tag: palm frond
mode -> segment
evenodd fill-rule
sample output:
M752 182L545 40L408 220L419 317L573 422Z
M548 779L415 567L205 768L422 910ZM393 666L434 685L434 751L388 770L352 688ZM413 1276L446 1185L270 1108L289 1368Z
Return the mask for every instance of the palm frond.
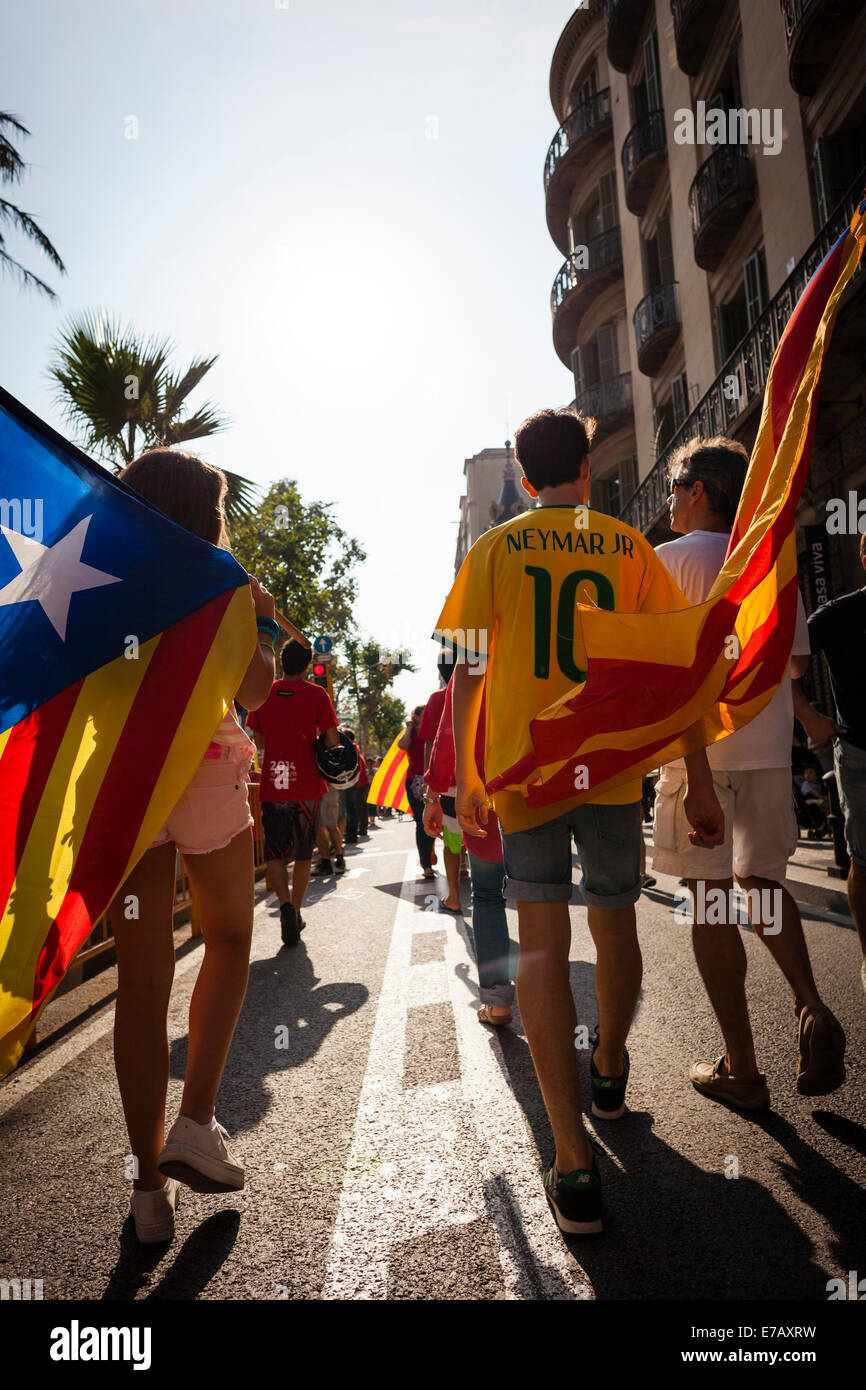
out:
M13 204L0 198L0 222L4 221L10 223L36 244L39 249L51 262L60 273L65 274L66 269L58 253L49 239L43 232L31 215L18 208Z
M0 268L7 272L14 274L23 288L34 288L45 294L52 301L57 299L55 291L37 276L23 266L6 252L3 248L2 238L0 241Z
M164 414L169 421L176 415L187 397L198 386L217 360L217 355L210 358L193 361L182 376L178 378L173 375L166 375L164 389Z

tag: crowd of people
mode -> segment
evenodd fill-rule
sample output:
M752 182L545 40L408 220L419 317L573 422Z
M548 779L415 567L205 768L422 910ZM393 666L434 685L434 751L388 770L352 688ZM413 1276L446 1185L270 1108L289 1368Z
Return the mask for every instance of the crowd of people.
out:
M572 606L567 654L550 612L558 594L623 612L664 613L704 601L723 564L749 460L741 446L724 437L690 443L673 457L668 502L673 540L654 549L644 536L602 512L589 512L590 570L565 542L589 502L591 425L571 409L542 411L524 422L514 440L524 488L543 514L538 535L562 537L527 564L513 536L527 527L532 511L483 534L463 563L437 624L439 688L413 711L401 738L422 885L437 879L436 845L441 841L445 883L438 909L450 916L461 914L461 877L468 876L482 1025L508 1028L517 1003L553 1134L556 1152L544 1175L544 1191L561 1230L586 1235L602 1230L601 1180L584 1124L569 964L574 851L595 955L597 1021L590 1058L591 1114L605 1123L624 1116L631 1063L627 1042L643 979L635 904L654 880L646 871L643 823L652 821L652 870L677 877L691 895L693 952L725 1045L717 1057L695 1058L688 1076L698 1093L742 1110L771 1105L748 1010L745 951L736 912L710 919L703 906L717 889L730 901L734 880L745 893L750 922L790 988L794 1086L804 1096L827 1095L845 1082L845 1032L815 979L797 904L784 884L799 835L794 790L812 813L827 815L820 750L831 748L850 861L848 897L866 968L866 726L862 694L866 672L866 587L820 608L807 619L800 601L789 670L770 702L750 723L720 741L594 798L579 796L536 810L513 787L488 795L489 773L515 764L531 719L571 690L587 656ZM118 921L117 1071L133 1151L139 1163L131 1204L140 1241L170 1239L181 1185L207 1192L242 1188L244 1173L213 1113L216 1094L246 985L253 907L253 867L247 785L258 746L264 847L287 947L299 942L309 878L345 873L344 847L370 836L379 808L367 805L371 776L353 729L340 725L328 692L306 679L310 648L296 638L279 645L272 596L250 578L260 643L237 694L241 718L230 708L182 801L117 897L136 892L153 931L147 939ZM191 1005L189 1058L180 1115L164 1138L168 1062L166 1016L172 971L171 896L175 845L183 851L201 911L205 950ZM221 541L225 480L194 456L164 449L131 465L124 478L163 511L216 545ZM826 657L836 707L833 716L812 708L800 684L813 653ZM795 714L810 741L793 782L792 764ZM515 971L506 908L516 905L519 943ZM860 536L860 560L866 569L866 537Z

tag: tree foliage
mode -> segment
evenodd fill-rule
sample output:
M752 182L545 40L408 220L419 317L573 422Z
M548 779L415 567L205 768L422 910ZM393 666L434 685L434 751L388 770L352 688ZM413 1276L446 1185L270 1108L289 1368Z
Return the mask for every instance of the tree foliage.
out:
M65 274L66 270L58 252L32 215L7 200L0 198L0 269L15 275L22 287L36 289L51 300L57 299L54 290L40 278L24 266L7 251L5 227L21 234L35 245L41 255L51 263L59 273ZM7 112L0 112L0 184L19 184L28 166L13 143L10 135L27 137L31 133L15 116Z
M333 505L319 501L304 502L295 480L281 479L271 485L261 506L231 526L232 551L243 566L273 593L277 608L309 636L329 635L336 644L342 644L355 628L354 613L357 585L354 570L367 558L359 542L347 534L333 517Z
M229 423L209 402L193 410L187 402L218 358L195 359L181 372L170 364L174 348L166 337L141 338L134 329L99 311L86 311L69 321L60 335L50 373L58 385L58 397L72 426L83 435L83 446L119 469L145 450L157 446L177 446L214 435ZM248 479L224 469L229 486L226 510L230 525L235 524L253 508L255 487Z

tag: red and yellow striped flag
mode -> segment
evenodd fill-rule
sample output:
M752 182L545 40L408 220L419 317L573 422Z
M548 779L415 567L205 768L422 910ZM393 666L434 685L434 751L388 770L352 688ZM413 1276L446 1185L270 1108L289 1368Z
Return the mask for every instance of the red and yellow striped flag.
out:
M29 1031L83 941L155 837L198 767L255 651L256 633L248 576L232 557L178 527L0 391L0 494L10 498L27 486L42 506L18 517L19 525L0 528L0 1077L17 1065Z
M797 590L795 511L809 465L821 371L842 293L859 263L864 244L866 200L811 278L786 327L768 375L760 423L724 565L705 603L662 615L618 613L577 605L589 662L586 680L530 721L533 750L490 783L487 790L520 789L530 807L544 807L568 798L574 804L592 799L650 770L721 739L749 722L765 707L785 675L793 643ZM580 791L575 790L575 766L586 767Z
M367 799L368 804L392 808L405 813L411 810L406 792L406 775L408 767L408 757L397 745L402 733L396 737L375 774L369 789Z

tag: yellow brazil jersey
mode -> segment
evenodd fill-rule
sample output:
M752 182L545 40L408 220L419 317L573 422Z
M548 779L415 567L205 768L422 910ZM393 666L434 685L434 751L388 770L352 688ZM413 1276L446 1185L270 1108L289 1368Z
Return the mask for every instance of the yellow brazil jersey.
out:
M643 535L605 513L568 505L539 506L482 535L465 558L438 621L435 636L471 661L487 658L485 775L488 782L531 752L530 721L586 678L586 658L577 603L626 612L664 612L688 606L686 599ZM531 811L519 790L496 792L493 804L506 832L511 833L550 821L575 803L571 799ZM640 780L634 780L598 797L600 804L626 804L640 799Z

